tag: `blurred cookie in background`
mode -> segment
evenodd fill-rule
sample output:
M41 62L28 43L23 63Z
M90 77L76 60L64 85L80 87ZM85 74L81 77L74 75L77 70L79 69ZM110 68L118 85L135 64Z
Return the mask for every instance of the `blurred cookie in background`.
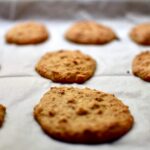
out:
M66 39L73 42L83 44L105 44L117 39L118 39L117 36L112 29L104 25L96 23L97 22L89 21L81 21L76 23L66 32L65 37Z
M6 111L6 107L0 104L0 127L1 127L4 121Z
M35 22L27 22L25 23L21 23L15 26L8 31L5 36L7 42L9 43L13 43L22 45L29 44L37 44L43 42L48 39L48 32L45 26L42 24Z
M140 24L136 26L131 30L130 35L131 39L135 42L142 45L150 45L150 23L142 23L144 24Z

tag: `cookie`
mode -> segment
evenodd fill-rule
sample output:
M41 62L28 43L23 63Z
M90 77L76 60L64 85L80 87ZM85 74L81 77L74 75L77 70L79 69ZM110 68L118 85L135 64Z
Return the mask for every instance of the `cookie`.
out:
M68 142L79 143L97 143L113 141L119 138L129 131L133 124L133 118L127 106L123 104L120 100L113 95L105 93L100 91L94 90L88 88L82 89L70 87L52 87L41 99L39 103L34 108L34 116L37 121L45 132L52 137L56 139Z
M36 67L35 66L37 72L42 76L46 78L50 79L55 82L64 83L82 83L89 79L94 73L94 72L96 68L96 63L94 59L89 56L84 54L79 51L60 50L59 51L46 53L37 64Z
M132 71L134 75L139 77L144 80L150 82L150 51L144 51L146 52L142 52L135 57L132 64Z
M0 103L0 127L1 127L4 121L5 114L6 112L6 108L2 105Z
M150 45L150 23L143 23L145 24L140 24L136 26L131 30L130 35L131 39L135 42L142 45Z
M117 39L117 37L113 30L106 26L99 24L95 23L97 22L87 21L81 21L76 23L66 32L65 37L68 40L76 43L87 44L105 44L110 42L116 39Z
M33 22L25 22L27 23L22 23L17 25L11 29L7 32L5 37L7 42L9 43L22 44L22 45L25 44L35 44L40 43L48 39L48 32L45 26L39 23Z

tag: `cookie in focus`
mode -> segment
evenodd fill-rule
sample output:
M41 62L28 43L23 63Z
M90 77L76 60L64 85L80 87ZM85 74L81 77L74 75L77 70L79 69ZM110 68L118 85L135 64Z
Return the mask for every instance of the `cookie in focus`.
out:
M91 57L77 50L76 51L62 50L58 50L60 51L50 52L46 53L40 60L37 64L35 68L38 73L42 76L51 80L55 82L64 83L82 83L84 82L93 76L94 73L96 68L96 61Z
M100 91L94 90L87 88L82 89L70 87L52 87L41 99L39 103L34 107L34 116L37 121L41 127L47 134L56 139L61 140L66 142L77 143L97 143L108 142L113 141L119 138L128 132L132 128L134 120L129 110L128 106L125 105L117 98L114 95L105 93Z

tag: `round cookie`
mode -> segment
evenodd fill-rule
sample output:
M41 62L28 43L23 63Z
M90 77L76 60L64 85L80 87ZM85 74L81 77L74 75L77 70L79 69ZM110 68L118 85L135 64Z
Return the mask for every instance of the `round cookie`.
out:
M144 80L150 82L150 51L144 51L146 52L142 52L135 57L132 64L132 71L134 75L139 77Z
M116 39L117 39L117 37L115 33L109 27L99 24L95 23L97 22L87 21L81 21L76 23L66 32L65 37L68 40L76 43L87 44L105 44L110 42Z
M27 23L22 23L17 25L11 29L7 32L5 37L7 42L9 43L22 44L22 45L25 44L35 44L40 43L48 39L48 32L45 26L39 23L33 22L25 22Z
M34 111L34 116L37 121L40 125L43 130L52 137L63 141L77 143L96 143L107 142L115 140L122 136L130 130L133 124L133 118L127 106L125 105L118 99L113 95L105 93L100 91L94 90L88 88L82 89L70 87L52 87L41 99L40 103L35 106Z
M4 121L5 114L6 112L6 108L2 105L0 103L0 127L1 127Z
M46 53L37 64L36 67L36 71L42 76L46 78L50 79L55 82L66 83L82 83L89 79L94 73L96 68L96 63L94 59L89 56L84 54L79 51L60 50L59 51Z
M142 45L150 45L150 23L143 23L145 24L140 24L136 26L131 30L130 35L131 39L135 42Z

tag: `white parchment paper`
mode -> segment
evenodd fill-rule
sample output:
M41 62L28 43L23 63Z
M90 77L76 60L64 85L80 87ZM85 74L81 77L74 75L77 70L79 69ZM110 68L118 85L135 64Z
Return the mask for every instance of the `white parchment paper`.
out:
M128 34L132 27L139 23L150 21L149 14L150 16L150 4L146 2L125 2L97 1L92 1L83 2L77 1L68 1L46 2L42 3L41 1L35 2L14 2L0 3L0 103L7 106L7 113L4 125L0 130L0 150L56 150L60 149L65 150L71 150L75 149L80 150L97 150L101 149L106 150L113 150L140 149L144 150L150 148L150 84L132 75L131 68L132 60L137 53L146 50L150 50L150 47L139 46L131 41ZM133 129L127 134L115 142L106 144L90 145L74 144L64 143L53 139L44 133L33 117L33 107L37 104L44 93L52 86L61 86L61 84L54 83L41 77L35 72L34 67L35 65L42 55L49 51L54 51L60 49L79 50L93 57L97 63L97 69L94 76L82 85L74 84L67 86L88 87L107 92L113 93L125 103L129 108L134 117L135 121ZM69 42L64 39L64 33L74 22L82 19L91 19L108 26L114 30L120 39L120 41L115 41L106 45L101 46L87 45L89 46L74 44ZM36 45L20 46L5 43L4 37L8 29L16 24L26 20L34 20L45 24L50 34L50 38L46 42ZM106 8L110 8L107 12ZM40 9L39 13L36 12Z

